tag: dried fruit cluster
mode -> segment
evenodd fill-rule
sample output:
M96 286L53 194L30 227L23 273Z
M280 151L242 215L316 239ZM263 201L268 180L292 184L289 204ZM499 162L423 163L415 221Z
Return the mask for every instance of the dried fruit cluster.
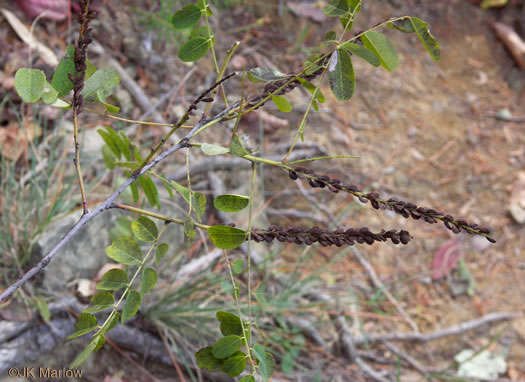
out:
M493 243L497 242L490 235L490 229L474 224L468 222L464 219L457 219L452 216L430 208L420 207L413 203L406 202L393 197L386 200L380 198L380 194L376 192L371 192L367 193L363 192L353 185L343 183L338 179L332 179L325 175L318 175L313 170L303 167L296 167L289 171L289 177L293 180L299 179L307 181L311 187L327 188L331 191L335 193L342 191L349 193L357 197L361 203L365 203L370 202L373 208L378 209L390 210L406 218L412 218L416 220L422 220L430 224L437 223L438 220L443 222L446 228L457 234L463 231L472 234L480 235L486 237L489 242Z
M298 77L305 80L310 81L318 76L323 73L324 69L322 66L328 58L325 58L325 60L319 64L321 67L317 70L311 74L293 75L290 76L281 80L269 82L265 87L262 93L249 99L246 106L249 108L253 107L266 98L270 96L271 93L275 92L274 95L283 95L288 93L292 91L301 84ZM266 101L257 106L256 110L257 109L264 105ZM278 92L275 91L284 85L286 85ZM285 83L290 82L287 84Z
M297 227L290 227L286 228L272 225L266 229L260 229L254 228L251 232L251 239L257 242L271 242L275 239L281 242L285 242L310 245L317 242L323 246L328 246L335 245L339 247L346 245L353 245L357 243L361 244L366 243L370 245L376 242L383 242L390 240L395 244L407 244L411 238L409 232L403 230L399 231L393 230L376 233L372 232L366 227L360 228L338 229L334 231L323 230L318 227L309 228Z
M87 68L86 59L87 59L86 55L87 47L92 41L91 33L92 29L89 25L90 21L97 17L97 12L89 9L90 0L81 0L79 3L81 12L78 16L78 21L80 25L80 29L78 41L75 44L74 65L75 63L75 73L74 77L70 75L70 79L73 83L73 109L76 110L77 115L81 113L83 108L83 96L80 94L84 86L85 72Z

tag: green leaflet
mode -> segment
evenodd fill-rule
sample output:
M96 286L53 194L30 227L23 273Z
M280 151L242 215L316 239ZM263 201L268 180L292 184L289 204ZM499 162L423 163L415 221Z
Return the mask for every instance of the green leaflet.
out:
M15 89L19 95L25 103L34 103L38 101L44 92L44 87L46 83L46 78L44 73L42 70L22 68L17 71L15 75Z
M337 99L343 101L350 99L354 93L355 85L355 76L350 56L346 51L347 50L339 49L334 51L328 65L328 76L331 89Z
M427 51L431 56L433 60L437 62L440 58L440 49L439 45L435 39L431 34L429 30L428 24L419 18L411 17L410 20L413 28Z
M221 249L233 249L238 247L245 241L247 236L247 232L233 227L220 225L211 226L207 231L210 235L211 240L215 246Z
M202 14L202 10L197 6L192 4L186 6L182 9L176 12L173 16L171 21L173 25L174 29L178 30L187 29L192 27L199 22Z
M250 198L246 196L240 195L230 194L218 195L214 200L214 206L221 211L231 213L240 211L247 207L249 203Z
M210 47L209 43L209 39L201 37L197 37L192 39L187 42L179 49L178 56L182 61L187 62L193 62L198 60L204 56L207 52Z
M112 94L113 89L120 84L120 76L117 71L113 68L104 68L98 70L89 78L84 82L84 87L81 93L83 97L85 102L96 102L98 98L97 93L99 91L103 94L104 98Z
M388 39L382 34L378 32L374 31L370 31L361 36L364 46L372 51L379 58L381 66L390 71L392 71L397 68L399 62L397 53Z
M340 46L344 49L358 56L366 61L377 68L380 64L380 61L374 52L367 48L355 43L348 42Z

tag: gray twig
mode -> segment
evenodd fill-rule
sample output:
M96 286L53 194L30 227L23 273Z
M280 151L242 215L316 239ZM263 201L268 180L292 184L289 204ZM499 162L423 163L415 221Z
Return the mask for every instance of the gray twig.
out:
M380 289L387 298L396 308L401 315L410 326L414 332L418 333L419 331L417 326L414 322L402 307L399 303L385 286L377 275L374 269L364 258L357 249L353 245L352 249L355 256L363 267L368 273L372 281L376 287Z
M477 319L461 323L451 327L424 334L418 333L393 333L358 337L354 337L354 341L356 345L377 343L381 343L387 341L401 341L426 342L436 340L444 337L462 334L467 331L473 330L485 325L495 322L501 321L505 321L523 317L524 314L512 312L502 312L500 313L491 313Z

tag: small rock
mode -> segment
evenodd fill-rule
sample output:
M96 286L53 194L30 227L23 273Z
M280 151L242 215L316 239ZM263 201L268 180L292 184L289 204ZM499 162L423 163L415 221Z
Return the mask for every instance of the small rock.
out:
M514 220L519 224L524 224L525 222L525 211L522 207L515 203L511 203L509 207L509 211Z
M472 239L472 246L475 251L480 253L484 251L489 247L491 246L491 244L485 237L479 236L474 236Z

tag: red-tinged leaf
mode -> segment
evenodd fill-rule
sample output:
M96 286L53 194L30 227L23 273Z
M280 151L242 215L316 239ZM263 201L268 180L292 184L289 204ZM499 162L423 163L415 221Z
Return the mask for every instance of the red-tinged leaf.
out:
M456 239L452 239L441 245L441 246L435 254L431 265L432 273L431 275L433 280L438 280L442 278L448 274L451 270L455 269L461 256L463 255L462 249L459 243Z

